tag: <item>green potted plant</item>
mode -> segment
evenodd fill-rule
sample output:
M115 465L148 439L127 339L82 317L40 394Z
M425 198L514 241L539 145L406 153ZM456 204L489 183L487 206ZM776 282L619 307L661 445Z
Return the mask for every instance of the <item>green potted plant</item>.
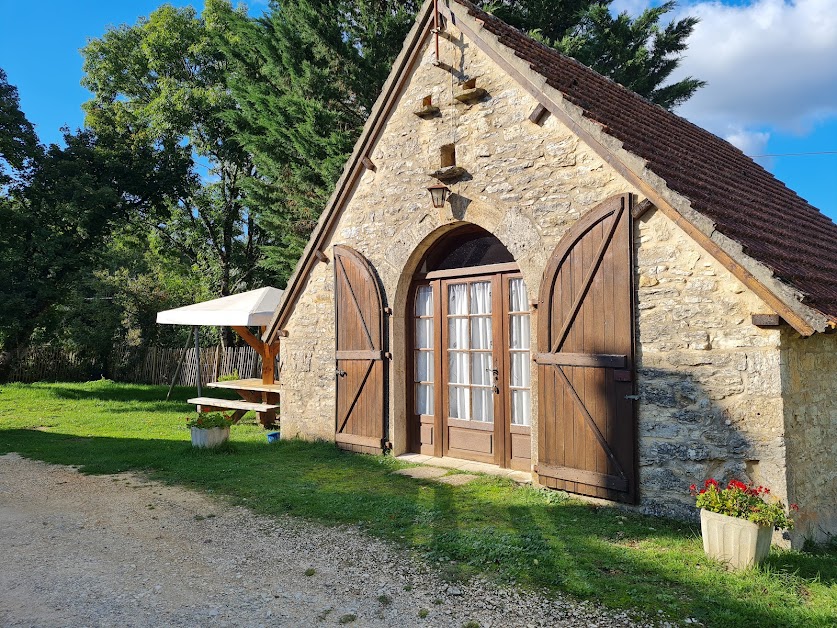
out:
M233 423L232 418L220 412L210 412L208 413L198 413L196 417L186 417L186 426L191 430L191 440L193 447L204 448L211 448L222 444L228 440L230 431L230 427Z
M704 549L707 555L723 562L736 570L758 565L768 555L774 530L788 530L793 528L792 511L798 511L796 504L791 504L789 511L780 500L770 495L770 490L762 486L753 486L734 479L723 489L715 479L707 479L700 491L694 483L689 490L696 499L696 506L701 509L701 526Z

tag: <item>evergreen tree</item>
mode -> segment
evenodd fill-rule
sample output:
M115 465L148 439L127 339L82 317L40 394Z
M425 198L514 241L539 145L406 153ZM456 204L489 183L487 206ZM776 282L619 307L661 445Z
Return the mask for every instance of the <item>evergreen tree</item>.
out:
M265 263L283 285L300 255L389 72L421 3L417 1L375 0L286 0L272 3L265 15L255 21L222 5L215 5L216 36L228 60L227 83L238 105L223 115L239 142L251 153L258 175L245 183L251 203L260 208L261 225L278 236L276 244L265 248ZM669 3L645 12L635 20L623 14L612 18L607 10L611 0L496 0L477 3L502 19L569 54L663 106L672 107L688 98L703 83L690 79L664 87L697 20L690 18L660 28L660 19L675 6Z
M672 109L689 99L705 82L689 77L670 84L665 83L680 62L679 55L687 49L686 40L698 22L698 18L690 17L668 23L664 28L659 27L662 17L675 8L675 2L671 1L657 7L647 9L634 20L624 12L614 17L608 9L608 4L594 4L585 11L581 22L561 38L552 40L552 44L563 53L576 59L666 109Z
M278 276L279 286L289 277L389 72L393 60L413 22L420 2L388 0L291 0L272 4L269 12L256 21L228 10L217 18L228 26L219 30L219 40L230 61L227 80L239 106L225 114L237 137L252 155L259 177L246 182L252 203L260 207L261 225L280 238L276 245L265 247L265 265Z

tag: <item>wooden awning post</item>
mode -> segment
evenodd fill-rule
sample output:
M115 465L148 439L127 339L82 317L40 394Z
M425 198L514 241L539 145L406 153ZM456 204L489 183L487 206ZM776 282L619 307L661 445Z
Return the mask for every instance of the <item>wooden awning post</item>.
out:
M247 327L241 326L233 326L232 329L250 346L262 357L262 382L265 384L275 384L275 357L279 350L279 341L269 344L264 342L258 337L253 334Z

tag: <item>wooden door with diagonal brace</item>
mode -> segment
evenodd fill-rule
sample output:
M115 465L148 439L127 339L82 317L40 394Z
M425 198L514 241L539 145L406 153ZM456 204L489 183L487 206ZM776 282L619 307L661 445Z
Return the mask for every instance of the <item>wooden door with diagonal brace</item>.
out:
M384 408L386 371L383 359L383 302L377 279L369 262L356 251L348 247L338 245L333 247L334 259L336 318L336 444L343 449L367 453L380 453L384 444Z
M537 471L541 483L553 488L614 500L632 502L636 501L635 443L636 439L633 400L633 283L631 210L632 196L624 195L604 202L579 221L559 243L545 272L539 300L538 344L539 416L539 456Z

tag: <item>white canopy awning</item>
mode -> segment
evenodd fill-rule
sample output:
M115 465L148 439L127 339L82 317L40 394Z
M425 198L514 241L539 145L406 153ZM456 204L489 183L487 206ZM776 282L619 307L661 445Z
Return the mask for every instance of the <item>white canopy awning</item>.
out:
M280 301L283 291L272 287L266 287L246 292L157 313L157 324L165 324L215 326L264 326L269 323Z

